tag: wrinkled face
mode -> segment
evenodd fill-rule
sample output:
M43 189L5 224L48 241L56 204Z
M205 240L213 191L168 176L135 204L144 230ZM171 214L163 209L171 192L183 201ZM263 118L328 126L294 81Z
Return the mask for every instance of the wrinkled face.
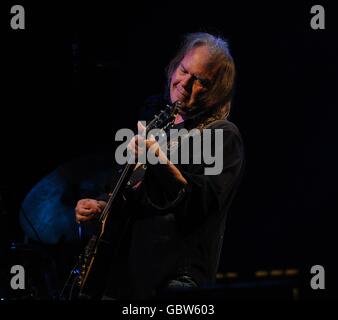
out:
M211 85L215 74L215 67L210 62L210 55L207 46L199 46L188 51L173 74L170 83L170 94L171 102L181 101L189 108L199 103L198 102L200 97L207 92Z

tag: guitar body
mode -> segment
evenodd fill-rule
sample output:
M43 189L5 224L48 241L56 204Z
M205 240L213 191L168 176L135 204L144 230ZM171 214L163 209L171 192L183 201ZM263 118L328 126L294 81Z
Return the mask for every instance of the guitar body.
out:
M98 232L90 238L83 253L79 256L77 264L71 273L62 293L63 298L72 300L77 299L92 299L96 300L101 298L105 290L109 273L114 269L114 264L117 260L119 250L127 234L129 223L131 217L125 208L127 204L128 194L127 189L120 189L109 208L109 212L101 222L98 227ZM128 178L131 175L133 167L129 167Z
M82 283L79 298L85 298L96 299L101 298L107 283L107 279L110 271L111 273L114 269L114 264L118 265L119 252L128 235L128 229L130 226L131 213L125 210L128 198L125 192L118 197L111 208L111 214L109 214L101 227L101 233L98 238L94 235L87 246L90 246L89 250L93 253L88 264L88 268Z

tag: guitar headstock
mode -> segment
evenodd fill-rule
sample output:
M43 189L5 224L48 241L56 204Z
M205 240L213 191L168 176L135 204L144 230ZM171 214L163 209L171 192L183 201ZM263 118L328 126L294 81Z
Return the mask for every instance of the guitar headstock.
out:
M157 128L165 130L171 125L172 125L178 112L179 107L181 104L179 101L171 105L167 104L165 108L158 113L151 122L147 125L146 130L149 131L149 130Z

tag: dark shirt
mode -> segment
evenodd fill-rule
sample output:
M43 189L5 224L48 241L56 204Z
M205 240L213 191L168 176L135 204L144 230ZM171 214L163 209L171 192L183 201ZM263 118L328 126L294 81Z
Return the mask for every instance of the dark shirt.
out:
M232 200L238 187L243 169L244 155L242 139L236 125L226 120L219 120L209 125L209 129L223 129L223 144L214 146L223 152L223 169L219 175L205 175L204 170L208 165L204 163L198 164L182 164L177 167L189 184L184 189L171 191L161 186L161 177L158 171L158 165L148 165L144 175L143 181L137 189L128 204L127 210L133 213L128 238L121 251L121 255L119 271L113 273L111 281L112 295L135 298L139 299L152 297L160 287L165 287L168 282L183 275L188 275L199 285L209 284L215 281L222 244L226 217ZM212 147L216 138L212 134ZM192 151L188 156L193 157ZM180 144L176 150L180 151Z

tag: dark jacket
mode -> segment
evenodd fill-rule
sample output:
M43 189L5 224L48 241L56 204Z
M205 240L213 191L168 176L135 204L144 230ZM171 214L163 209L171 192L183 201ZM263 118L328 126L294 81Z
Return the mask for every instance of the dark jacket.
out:
M232 123L226 120L220 120L208 125L212 133L212 147L215 140L215 129L222 129L223 143L215 146L216 150L223 154L223 164L221 173L217 175L206 175L204 169L209 166L205 163L197 164L182 164L177 166L189 184L176 195L170 195L166 190L162 189L160 184L157 165L148 165L141 186L135 193L127 208L133 215L128 237L121 255L119 271L115 271L111 281L111 286L115 295L140 299L152 297L158 289L166 285L168 281L183 275L189 275L199 285L209 284L215 281L222 244L226 218L232 200L239 184L243 169L244 159L243 143L237 127ZM194 155L190 151L189 158ZM181 145L176 149L180 151Z

